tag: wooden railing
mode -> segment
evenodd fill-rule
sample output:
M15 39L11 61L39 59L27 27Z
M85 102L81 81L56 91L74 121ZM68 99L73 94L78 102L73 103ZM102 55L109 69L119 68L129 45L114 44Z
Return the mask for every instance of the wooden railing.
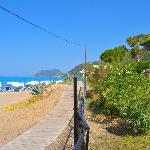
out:
M75 76L74 81L74 146L73 150L88 150L89 138L89 131L90 129L88 124L85 118L84 111L85 107L84 105L85 101L85 97L84 93L86 92L82 92L82 88L80 87L79 93L77 95L77 79Z

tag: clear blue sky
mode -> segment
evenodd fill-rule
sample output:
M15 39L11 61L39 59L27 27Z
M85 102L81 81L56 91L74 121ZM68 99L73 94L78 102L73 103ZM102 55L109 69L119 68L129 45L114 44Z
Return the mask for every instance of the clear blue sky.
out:
M125 44L126 37L142 33L148 33L150 30L150 14L149 10L150 4L150 0L0 0L0 3L5 7L35 23L47 29L52 32L65 37L73 41L87 44L87 53L88 61L98 60L100 54L106 49ZM39 70L57 68L65 72L72 68L77 64L82 63L84 58L84 49L77 46L68 45L67 43L57 40L45 33L4 12L5 11L0 10L0 76L30 76Z

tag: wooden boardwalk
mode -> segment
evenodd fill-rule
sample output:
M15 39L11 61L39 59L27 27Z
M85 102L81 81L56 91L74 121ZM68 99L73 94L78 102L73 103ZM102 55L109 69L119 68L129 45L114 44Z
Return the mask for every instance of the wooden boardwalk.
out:
M73 87L72 85L68 85L65 89L60 99L60 100L53 110L44 118L37 124L30 129L14 139L14 140L7 144L3 146L0 150L43 150L53 142L58 136L66 126L71 118L73 114Z

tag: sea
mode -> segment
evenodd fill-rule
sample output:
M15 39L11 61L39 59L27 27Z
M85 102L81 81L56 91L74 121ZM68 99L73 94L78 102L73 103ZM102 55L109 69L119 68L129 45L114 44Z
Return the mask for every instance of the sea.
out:
M63 81L63 78L51 77L0 77L0 90L2 90L6 88L7 87L13 88L18 87L20 86L25 87L28 85L33 85L41 83L46 83L55 82L59 82Z

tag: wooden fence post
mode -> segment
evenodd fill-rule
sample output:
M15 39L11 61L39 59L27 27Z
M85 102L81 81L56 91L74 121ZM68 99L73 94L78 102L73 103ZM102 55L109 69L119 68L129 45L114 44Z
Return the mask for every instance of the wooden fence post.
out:
M74 145L77 143L78 139L78 113L77 115L78 107L77 93L77 77L74 77Z

